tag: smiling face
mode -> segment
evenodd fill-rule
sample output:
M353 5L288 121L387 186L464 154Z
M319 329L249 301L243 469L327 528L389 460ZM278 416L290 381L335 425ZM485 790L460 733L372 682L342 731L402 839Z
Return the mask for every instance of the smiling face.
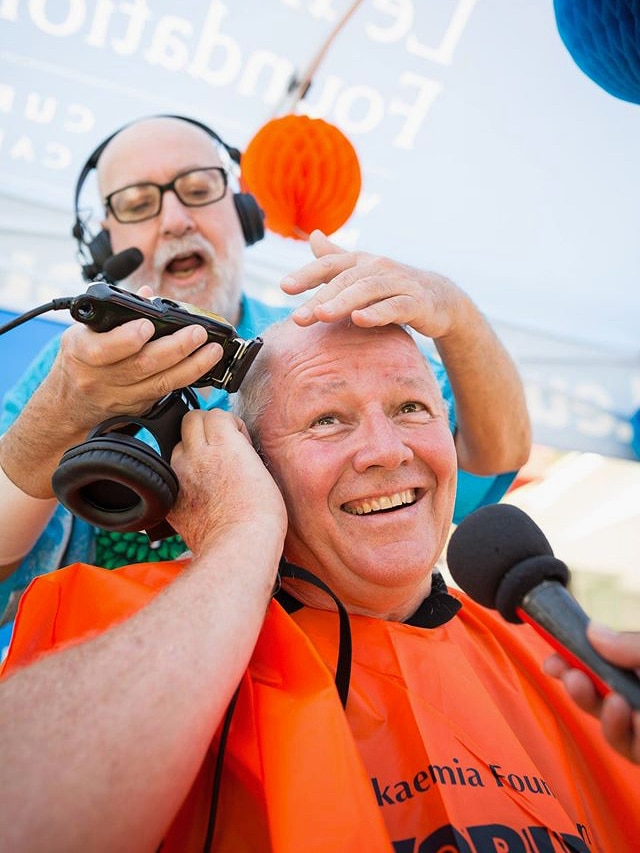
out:
M109 231L114 254L135 245L144 254L144 263L125 282L132 290L146 284L159 296L193 304L221 315L233 323L238 322L245 242L231 192L229 188L220 201L201 207L187 207L180 202L173 191L164 192L159 216L138 223L119 223L109 211L102 225ZM120 132L105 149L98 163L98 176L102 198L123 187L143 182L165 184L187 170L222 165L216 143L205 131L180 119L156 118L138 122Z
M401 619L413 612L430 590L432 567L443 549L452 516L456 478L456 455L444 405L437 383L413 340L399 327L370 330L342 324L316 324L303 330L289 323L276 355L271 354L271 401L257 423L261 453L283 493L290 521L284 551L289 560L314 572L330 586L351 612ZM304 601L326 608L325 596L300 584L294 593Z

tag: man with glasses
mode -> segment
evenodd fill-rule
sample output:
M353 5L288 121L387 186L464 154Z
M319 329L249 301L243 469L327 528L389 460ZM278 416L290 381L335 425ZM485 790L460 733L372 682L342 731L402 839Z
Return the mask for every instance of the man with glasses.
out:
M151 545L145 534L102 532L73 517L54 499L50 479L66 449L83 441L94 426L113 415L139 415L169 391L191 385L221 358L218 344L205 344L205 329L195 324L152 342L153 326L141 318L101 334L77 323L51 344L5 398L0 427L0 624L11 619L21 592L33 577L79 560L111 568L135 561L173 558L185 548L178 536ZM514 365L481 313L463 291L446 278L363 252L345 252L317 231L309 237L315 260L283 279L282 288L289 295L315 291L293 314L299 325L336 321L349 316L356 325L377 326L403 322L434 341L446 372L434 361L444 393L450 402L459 468L455 521L479 506L500 499L530 452L530 429L522 386ZM291 307L267 305L243 293L245 237L234 197L227 185L224 153L205 129L178 117L154 117L133 123L111 138L99 157L96 170L105 210L103 225L115 254L135 245L145 260L125 282L129 289L196 305L227 318L243 338L255 337L271 322L290 313ZM228 407L226 392L199 388L201 408Z

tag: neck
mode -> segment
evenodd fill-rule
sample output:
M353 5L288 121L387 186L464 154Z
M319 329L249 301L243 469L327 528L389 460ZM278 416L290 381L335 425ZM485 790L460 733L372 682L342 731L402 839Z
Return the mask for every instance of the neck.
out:
M332 588L332 591L341 602L350 615L360 615L387 621L404 622L416 611L422 602L431 593L431 572L420 585L401 590L376 587L368 589L366 595L357 595L355 590ZM282 577L282 588L305 606L321 610L337 610L336 604L327 593L306 581L295 577ZM293 564L287 562L288 568L296 569ZM324 580L318 573L317 576L320 580Z

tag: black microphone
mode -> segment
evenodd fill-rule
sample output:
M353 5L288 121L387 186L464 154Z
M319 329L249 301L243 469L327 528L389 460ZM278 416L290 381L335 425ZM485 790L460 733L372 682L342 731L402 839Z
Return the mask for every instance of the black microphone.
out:
M567 566L554 556L550 544L542 531L529 516L517 507L506 504L495 504L478 509L463 520L452 534L447 552L447 562L452 577L458 586L479 604L498 611L505 620L514 623L528 622L572 665L588 674L599 693L604 696L613 689L624 697L634 709L640 710L640 679L633 670L616 666L603 658L588 641L586 634L589 617L566 588L570 575Z
M142 263L144 259L143 253L136 247L131 247L109 257L103 264L104 277L111 283L115 283L124 279L136 270Z

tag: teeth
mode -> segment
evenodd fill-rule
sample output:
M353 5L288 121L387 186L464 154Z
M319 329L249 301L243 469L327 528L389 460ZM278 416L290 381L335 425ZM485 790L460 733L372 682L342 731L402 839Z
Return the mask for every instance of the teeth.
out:
M414 503L416 498L414 489L409 489L390 495L367 499L357 504L344 505L344 510L351 514L364 515L395 507Z

